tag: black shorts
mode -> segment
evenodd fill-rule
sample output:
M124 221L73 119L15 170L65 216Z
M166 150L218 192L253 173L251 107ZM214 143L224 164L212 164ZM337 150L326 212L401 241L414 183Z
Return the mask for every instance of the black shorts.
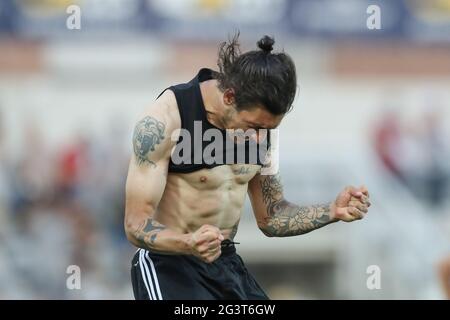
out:
M269 299L245 267L233 244L225 239L222 246L222 254L217 260L210 264L204 262L195 256L183 255L165 255L142 249L138 250L132 260L131 275L134 297L138 300L160 300L164 299L189 300L218 300L227 299L244 300L248 299L255 300L265 300Z

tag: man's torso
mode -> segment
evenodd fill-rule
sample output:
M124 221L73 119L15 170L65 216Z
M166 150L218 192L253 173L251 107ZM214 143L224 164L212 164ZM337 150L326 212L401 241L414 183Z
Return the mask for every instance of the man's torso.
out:
M235 164L218 166L211 169L204 169L187 174L169 173L167 179L166 187L155 216L158 221L182 233L193 232L205 224L213 225L222 229L225 238L233 238L240 218L247 191L248 182L252 179L259 170L260 166Z
M172 229L182 233L194 232L204 224L214 225L221 229L226 238L233 238L239 222L247 191L248 183L259 171L261 167L260 163L253 163L215 164L179 165L173 164L172 155L168 165L168 171L165 189L155 214L156 220ZM205 119L202 108L204 107L198 80L194 79L190 83L168 88L171 92L165 92L164 96L171 95L169 111L178 124L176 129L192 128L192 120L203 120L202 125L211 128L211 124ZM176 139L173 143L174 148L177 143ZM201 70L197 77L201 77ZM172 135L172 131L166 134Z

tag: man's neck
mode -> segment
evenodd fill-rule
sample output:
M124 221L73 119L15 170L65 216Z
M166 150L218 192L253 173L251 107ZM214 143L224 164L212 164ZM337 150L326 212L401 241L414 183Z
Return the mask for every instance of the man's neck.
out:
M224 122L225 116L224 111L219 100L220 94L220 90L217 86L217 80L208 80L200 83L200 89L208 121L215 126L222 129L226 128L226 123Z

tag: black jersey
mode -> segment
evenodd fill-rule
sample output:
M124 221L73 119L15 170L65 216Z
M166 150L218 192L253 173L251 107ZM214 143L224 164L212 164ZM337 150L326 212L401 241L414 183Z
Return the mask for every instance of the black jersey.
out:
M186 83L171 86L166 89L174 92L176 99L181 120L181 129L185 129L188 134L190 141L186 143L186 136L180 136L171 158L169 165L169 172L186 173L192 172L206 168L212 168L220 165L229 164L250 164L263 165L265 160L265 156L269 147L269 133L266 139L258 144L253 141L246 141L240 145L238 143L234 143L227 131L216 127L208 121L206 112L200 88L200 83L207 80L213 79L214 71L204 68L198 72L195 78ZM219 132L222 140L221 150L213 150L207 147L216 139L210 135L212 129ZM176 159L173 154L178 156Z

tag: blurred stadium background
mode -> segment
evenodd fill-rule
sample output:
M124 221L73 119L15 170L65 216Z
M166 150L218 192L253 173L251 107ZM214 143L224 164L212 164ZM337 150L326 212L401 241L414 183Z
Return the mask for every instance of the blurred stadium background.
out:
M190 80L201 66L214 67L218 44L239 28L243 50L255 48L255 43L264 33L275 36L277 49L290 53L298 67L299 93L293 110L285 119L280 129L281 174L290 200L305 204L331 200L347 184L367 184L374 204L367 219L351 224L339 223L300 237L283 239L267 238L258 230L248 203L237 236L238 250L250 269L272 298L301 299L445 299L437 264L450 255L449 147L450 137L450 0L415 0L170 0L1 0L0 5L0 299L131 299L130 260L135 250L126 240L122 225L124 210L124 184L131 147L132 128L140 112L168 85ZM381 7L381 30L370 30L366 28L367 8L371 3ZM71 3L81 7L81 30L68 30L66 9ZM78 265L81 269L81 290L67 290L68 265ZM381 290L369 290L366 285L370 265L379 265L381 272Z

